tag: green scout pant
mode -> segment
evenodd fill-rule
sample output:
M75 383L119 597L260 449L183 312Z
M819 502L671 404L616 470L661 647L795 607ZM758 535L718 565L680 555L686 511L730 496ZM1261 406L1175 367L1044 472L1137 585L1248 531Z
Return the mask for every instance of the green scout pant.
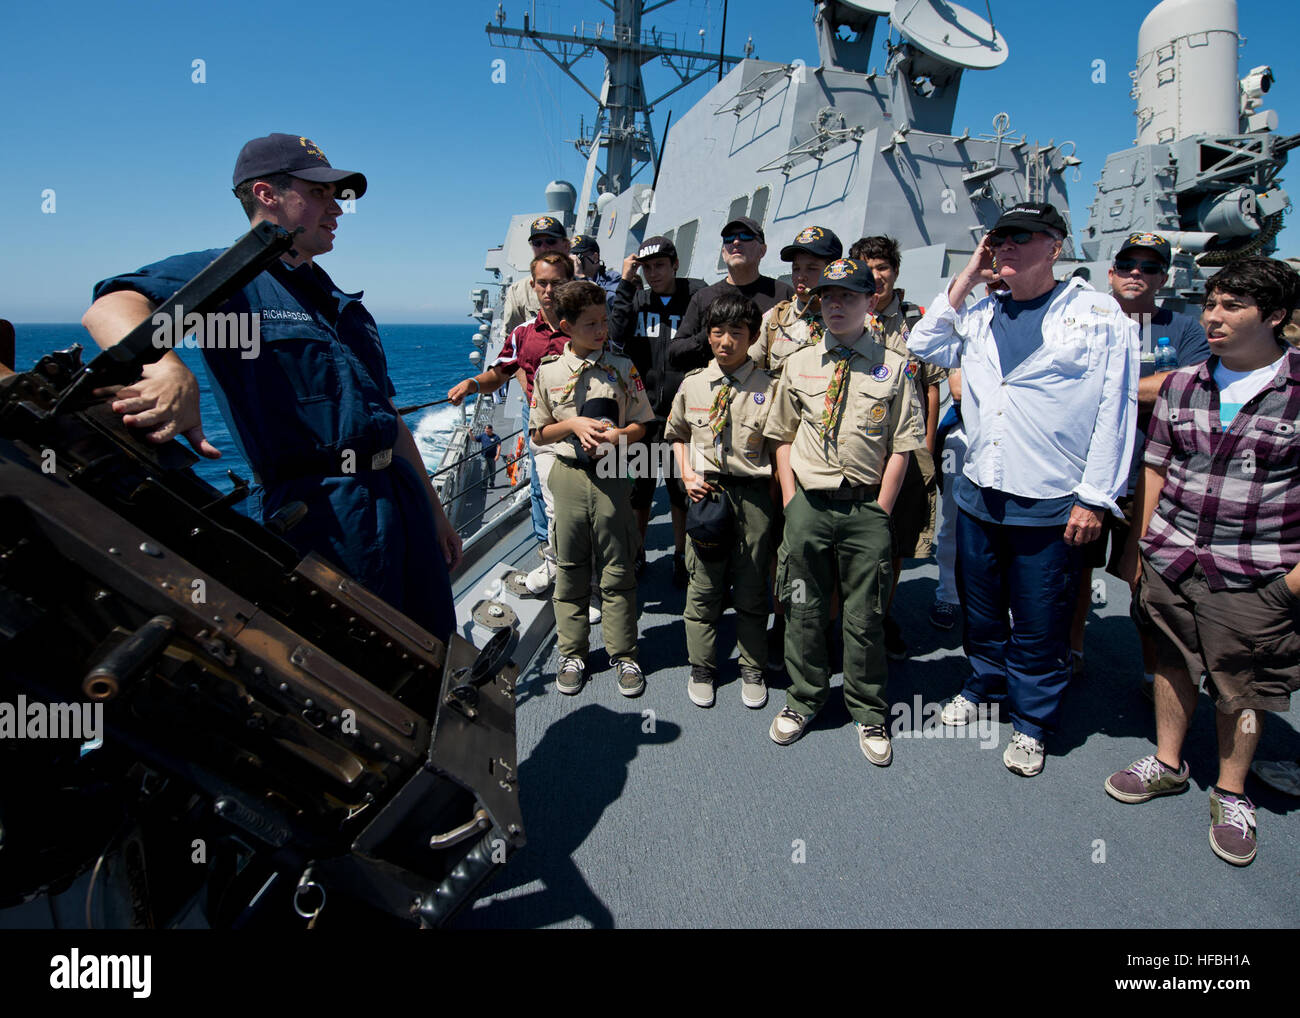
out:
M590 626L588 618L594 560L601 595L602 631L609 658L636 658L636 585L633 562L640 543L639 529L630 503L631 480L617 477L604 478L557 456L547 481L554 497L554 526L557 573L553 599L559 655L584 658L589 649Z
M852 719L866 725L885 725L887 666L884 652L882 617L892 582L890 517L875 501L842 501L799 487L785 509L784 537L778 555L778 587L786 613L785 663L791 682L786 705L807 717L822 708L829 694L830 679L826 633L831 599L837 573L840 581L843 643L844 698Z
M769 479L763 478L754 483L715 482L731 505L736 527L735 541L729 557L718 561L707 561L697 555L692 541L687 541L686 558L689 577L684 617L689 661L691 665L716 669L716 630L726 593L730 588L737 617L737 641L742 665L762 670L766 660L766 636L768 609L768 587L772 502Z

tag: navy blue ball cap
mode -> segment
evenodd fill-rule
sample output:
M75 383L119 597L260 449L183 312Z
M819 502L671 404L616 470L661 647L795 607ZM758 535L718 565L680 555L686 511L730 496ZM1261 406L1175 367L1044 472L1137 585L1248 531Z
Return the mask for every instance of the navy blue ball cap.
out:
M992 232L1003 230L1021 230L1029 232L1044 232L1050 229L1059 232L1064 236L1070 233L1067 225L1057 209L1049 203L1020 203L1005 210L994 225Z
M368 188L365 176L359 172L333 169L322 151L309 138L274 132L267 136L251 140L244 145L236 161L233 176L234 187L248 180L265 178L278 173L286 173L308 181L336 184L335 198L360 198Z
M870 294L877 292L874 275L866 263L851 259L841 258L827 265L812 292L817 293L830 287L842 287L849 290Z
M804 252L819 258L829 260L839 259L843 253L842 243L831 230L815 226L810 226L801 231L794 239L792 243L782 248L780 255L781 261L792 262L797 253Z
M575 234L571 239L571 244L570 253L578 255L582 255L589 252L599 254L600 250L599 246L594 237L589 234Z
M567 240L568 236L564 227L560 220L552 216L546 215L537 218L530 223L529 238L530 242L539 237L551 237L561 240Z

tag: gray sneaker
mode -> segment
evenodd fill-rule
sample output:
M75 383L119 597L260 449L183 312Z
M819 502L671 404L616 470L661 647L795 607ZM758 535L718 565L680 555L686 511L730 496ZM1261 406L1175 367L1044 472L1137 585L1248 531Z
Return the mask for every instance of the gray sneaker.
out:
M1189 768L1184 760L1179 771L1174 771L1159 761L1155 755L1147 755L1124 770L1111 775L1105 782L1105 790L1112 798L1125 803L1142 803L1158 796L1176 794L1186 791L1189 786Z
M563 657L560 663L556 678L556 686L559 691L567 695L573 695L581 691L584 679L585 663L580 657Z
M742 665L740 669L742 701L746 707L753 709L760 709L767 703L768 693L762 670Z
M640 695L644 690L646 685L644 676L637 662L626 658L618 660L615 664L618 675L618 685L620 693L627 697L634 697Z
M892 760L892 747L890 738L884 726L880 725L864 725L858 722L857 727L859 745L862 752L870 762L877 766L884 767L889 765Z
M692 666L688 680L687 692L691 702L702 708L708 708L714 705L715 699L714 689L716 678L716 670L705 666Z
M1004 764L1008 769L1025 777L1035 776L1042 771L1044 765L1045 751L1043 742L1024 733L1015 731L1004 753Z

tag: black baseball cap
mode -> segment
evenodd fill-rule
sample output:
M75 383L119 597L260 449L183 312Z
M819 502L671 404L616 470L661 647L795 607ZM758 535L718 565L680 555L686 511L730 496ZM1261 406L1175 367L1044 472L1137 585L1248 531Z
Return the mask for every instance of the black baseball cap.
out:
M563 240L568 238L563 224L553 216L541 216L530 223L529 241L541 236L548 236Z
M756 236L759 241L765 244L765 237L761 227L754 219L747 217L739 217L730 221L722 228L721 236L725 238L728 234L740 231L746 231Z
M1151 250L1167 269L1171 263L1171 247L1168 240L1158 234L1147 232L1136 232L1129 235L1115 254L1115 258L1119 258L1127 251L1134 248L1141 248Z
M995 224L991 232L1003 230L1021 230L1031 232L1043 232L1049 229L1056 230L1064 236L1069 233L1068 226L1054 206L1048 203L1020 203L1004 211Z
M811 289L814 294L829 287L836 286L850 290L873 295L877 290L874 275L866 263L852 259L840 258L830 263L823 271L817 285Z
M643 241L638 249L636 256L638 261L642 261L657 257L667 257L675 261L679 260L674 243L665 236L654 236Z
M582 255L589 252L593 252L599 254L600 249L598 243L591 235L583 234L575 234L571 239L570 253L577 255Z
M236 161L233 176L234 187L251 179L262 179L278 173L286 173L308 181L336 183L336 197L359 198L367 191L366 177L359 172L334 169L319 148L309 138L281 133L273 133L267 136L253 139L244 145Z
M843 253L842 243L832 231L816 226L810 226L801 231L794 239L792 243L781 249L780 256L781 261L792 262L796 253L804 252L823 259L832 260L840 258Z

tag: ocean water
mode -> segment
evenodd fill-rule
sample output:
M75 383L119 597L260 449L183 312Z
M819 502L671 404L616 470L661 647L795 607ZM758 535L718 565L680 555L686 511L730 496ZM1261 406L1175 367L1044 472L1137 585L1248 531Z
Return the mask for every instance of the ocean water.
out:
M447 389L474 372L468 358L478 323L467 317L465 325L379 325L398 407L445 399ZM194 469L203 479L225 493L232 487L226 473L229 469L248 479L252 472L239 453L212 396L199 351L182 349L179 353L198 378L201 388L201 415L206 436L224 455L218 460L201 459ZM80 343L85 351L82 360L89 360L98 349L80 324L16 324L16 371L29 370L44 353ZM445 405L418 411L405 417L428 469L434 470L461 415L460 409Z

